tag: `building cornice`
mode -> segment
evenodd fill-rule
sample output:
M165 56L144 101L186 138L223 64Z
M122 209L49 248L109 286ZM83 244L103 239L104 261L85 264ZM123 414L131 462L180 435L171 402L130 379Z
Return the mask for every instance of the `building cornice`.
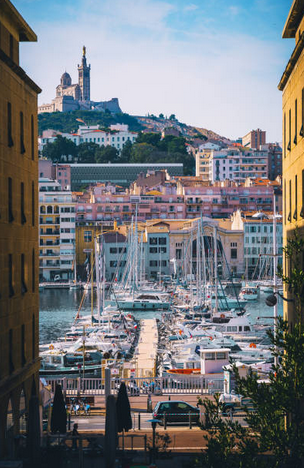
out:
M7 55L0 48L0 60L3 62L23 81L35 92L38 94L42 91L40 87L30 78L22 68L18 65Z
M294 38L296 33L296 31L300 23L303 16L304 2L304 0L294 0L289 12L286 22L283 29L282 36L284 38Z
M304 46L304 32L303 32L293 51L291 56L282 75L281 79L278 85L278 90L283 91L289 78L290 77L297 62L303 50Z

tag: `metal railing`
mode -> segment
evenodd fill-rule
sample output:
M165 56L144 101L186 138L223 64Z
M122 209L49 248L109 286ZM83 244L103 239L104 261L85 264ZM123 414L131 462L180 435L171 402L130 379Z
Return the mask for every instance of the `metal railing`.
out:
M208 378L200 376L191 377L189 376L174 376L168 376L153 378L126 378L128 379L114 378L111 379L111 390L112 394L117 394L121 383L124 380L129 395L132 396L149 395L147 394L158 395L187 394L213 394L217 392L223 393L224 382L223 378ZM77 378L46 378L48 384L50 385L53 393L57 383L61 385L64 392L68 395L105 395L105 379L101 378L85 378L79 377Z

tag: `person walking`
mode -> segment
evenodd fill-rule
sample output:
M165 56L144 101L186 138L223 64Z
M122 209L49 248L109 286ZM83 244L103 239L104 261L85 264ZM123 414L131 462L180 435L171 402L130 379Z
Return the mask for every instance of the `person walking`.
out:
M77 441L79 436L78 429L78 425L76 422L73 427L72 434L73 437L72 442L72 448L76 450L78 447Z

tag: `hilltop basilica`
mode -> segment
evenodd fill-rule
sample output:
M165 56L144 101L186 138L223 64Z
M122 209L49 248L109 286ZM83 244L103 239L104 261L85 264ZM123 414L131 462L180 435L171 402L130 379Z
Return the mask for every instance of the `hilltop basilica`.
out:
M67 112L79 109L86 110L95 110L103 112L108 109L111 113L117 113L121 112L117 98L113 98L109 101L101 101L99 102L91 101L90 96L90 75L91 65L87 65L86 54L86 49L84 45L81 64L82 65L78 65L78 84L72 84L71 76L66 72L61 76L60 83L56 88L56 97L53 99L51 104L44 104L38 107L38 113L59 111L60 112Z

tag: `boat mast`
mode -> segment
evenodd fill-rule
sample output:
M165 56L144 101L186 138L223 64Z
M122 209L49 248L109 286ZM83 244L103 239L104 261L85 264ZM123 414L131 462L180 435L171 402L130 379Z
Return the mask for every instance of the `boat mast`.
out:
M93 270L94 272L93 265L93 258L94 254L93 253L93 248L91 251L91 322L93 326Z
M96 261L95 269L96 273L97 301L97 307L98 317L99 327L100 325L100 277L99 279L100 271L100 256L98 250L98 246L97 237L94 238L95 258L95 263Z
M273 196L273 285L274 293L278 292L277 291L277 239L277 235L276 228L277 224L276 215L276 206L275 193ZM277 316L278 310L277 301L274 306L274 336L276 336L277 332ZM276 356L275 359L274 364L277 365L278 363L278 359Z
M218 310L218 275L217 260L218 262L217 255L217 228L218 227L214 226L214 277L215 297L215 305L216 313Z
M203 221L201 216L201 222L202 240L202 259L203 273L203 277L202 279L204 287L203 292L203 299L205 305L206 299L206 285L207 287L206 278L206 267L205 248L205 240L204 236Z

